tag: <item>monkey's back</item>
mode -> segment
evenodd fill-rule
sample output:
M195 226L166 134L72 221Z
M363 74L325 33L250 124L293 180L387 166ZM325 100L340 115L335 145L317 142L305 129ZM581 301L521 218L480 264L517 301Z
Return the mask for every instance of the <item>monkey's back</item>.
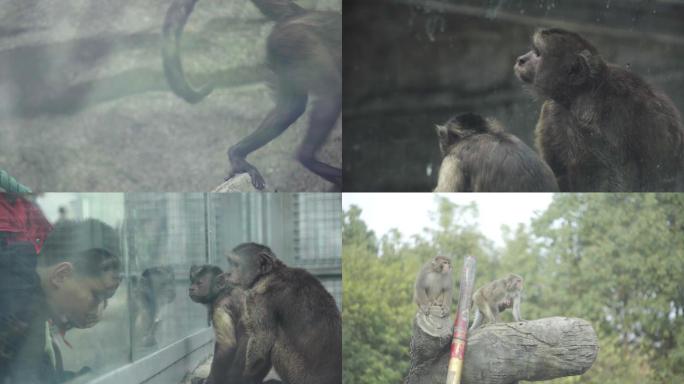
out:
M472 192L554 192L559 190L553 172L540 158L537 153L515 136L504 132L488 132L472 135L455 145L452 151L456 152L459 161L463 168L465 191Z
M284 381L306 383L335 383L341 381L341 319L335 300L318 279L304 269L285 267L276 273L277 278L268 290L280 291L282 300L276 311L276 315L283 330L278 332L277 337L282 340L274 344L272 355L273 366ZM298 362L316 362L316 366L293 367L292 358L297 354L304 359Z
M304 84L308 90L318 91L315 86L322 85L322 91L328 91L324 88L341 86L342 36L342 20L340 12L328 11L308 11L301 14L276 23L266 42L267 53L266 58L268 67L276 73L285 74L292 79L291 84Z

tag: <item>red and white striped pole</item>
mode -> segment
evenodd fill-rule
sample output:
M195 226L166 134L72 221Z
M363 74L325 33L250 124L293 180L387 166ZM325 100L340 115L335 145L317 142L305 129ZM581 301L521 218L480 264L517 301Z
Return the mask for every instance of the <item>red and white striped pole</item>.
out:
M475 257L469 256L465 259L462 271L460 283L460 292L457 315L454 324L454 329L447 375L446 384L460 384L462 372L465 350L467 342L467 337L469 314L475 278L476 264Z

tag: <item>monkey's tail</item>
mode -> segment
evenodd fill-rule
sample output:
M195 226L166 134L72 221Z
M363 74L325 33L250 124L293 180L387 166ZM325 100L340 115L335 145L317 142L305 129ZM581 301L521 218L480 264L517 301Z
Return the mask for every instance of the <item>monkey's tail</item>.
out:
M5 171L0 169L0 189L2 189L6 192L13 193L18 193L22 194L31 193L31 190L27 187L19 183L16 179L11 176Z
M252 0L253 4L266 16L274 21L278 21L286 19L290 17L297 16L307 11L291 0Z
M162 52L164 72L170 87L175 94L189 103L194 104L202 100L213 91L213 84L206 84L197 90L193 89L185 77L180 55L180 42L184 27L198 0L174 0L167 12L164 22L162 32Z

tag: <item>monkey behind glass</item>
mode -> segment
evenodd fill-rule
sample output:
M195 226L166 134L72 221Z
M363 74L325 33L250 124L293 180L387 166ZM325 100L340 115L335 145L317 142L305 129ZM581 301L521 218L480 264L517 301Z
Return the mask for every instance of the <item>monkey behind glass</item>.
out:
M449 315L452 300L453 282L451 260L444 256L437 256L425 263L422 267L417 277L414 288L414 300L423 314L428 315L433 307L440 307L440 317L445 317Z
M191 384L219 384L228 383L261 384L263 379L271 368L270 361L265 361L253 373L244 374L247 343L248 339L243 319L244 307L243 309L244 291L229 284L220 268L213 265L204 265L200 266L192 266L190 270L190 280L191 284L188 292L191 300L206 305L215 333L215 347L209 375L206 379L194 378Z
M277 79L272 84L275 90L275 106L267 115L254 132L228 149L230 169L226 180L240 173L248 173L255 188L263 189L266 183L257 168L246 161L246 157L252 152L262 147L280 135L304 113L310 96L316 97L310 109L309 127L297 152L297 159L305 168L341 188L342 170L317 160L315 156L330 134L341 112L342 82L341 64L342 56L342 22L340 12L307 10L290 0L251 0L254 5L275 24L266 42L266 55L267 65ZM199 102L212 91L213 86L209 84L195 91L185 77L179 51L179 44L184 26L198 0L175 0L168 10L163 29L163 59L165 74L169 84L174 93L191 103Z
M505 133L499 122L493 119L485 119L478 114L467 113L452 118L443 125L436 126L440 150L443 157L438 176L438 183L434 192L554 192L559 190L552 171L533 150L512 134Z
M523 278L515 274L509 274L507 277L490 282L477 290L473 295L473 299L472 303L475 314L471 330L475 329L481 325L484 317L485 322L490 323L494 323L499 321L499 313L506 309L512 308L513 316L515 321L523 321L520 312L520 304L523 285Z
M516 76L544 100L535 131L537 147L553 171L562 192L629 192L684 191L684 129L679 112L669 98L649 85L639 76L619 66L606 63L593 45L578 34L560 29L553 28L538 30L532 37L532 50L517 58L514 68Z

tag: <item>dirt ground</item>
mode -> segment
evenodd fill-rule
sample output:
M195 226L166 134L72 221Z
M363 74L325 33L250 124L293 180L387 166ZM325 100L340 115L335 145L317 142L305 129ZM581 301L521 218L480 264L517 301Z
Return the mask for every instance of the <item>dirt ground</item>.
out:
M0 167L35 191L209 191L221 184L228 168L226 149L253 130L273 105L270 89L264 84L268 74L263 65L264 42L272 26L249 1L200 0L187 25L182 46L185 67L192 84L214 81L218 89L197 105L188 104L171 93L163 76L160 54L160 29L170 0L67 1L5 0L0 11ZM333 185L304 169L293 157L306 129L307 118L303 117L281 136L247 158L262 172L270 189L281 191L330 191ZM319 155L320 159L340 168L342 161L342 128L339 122ZM341 0L300 0L299 4L308 8L341 10Z

